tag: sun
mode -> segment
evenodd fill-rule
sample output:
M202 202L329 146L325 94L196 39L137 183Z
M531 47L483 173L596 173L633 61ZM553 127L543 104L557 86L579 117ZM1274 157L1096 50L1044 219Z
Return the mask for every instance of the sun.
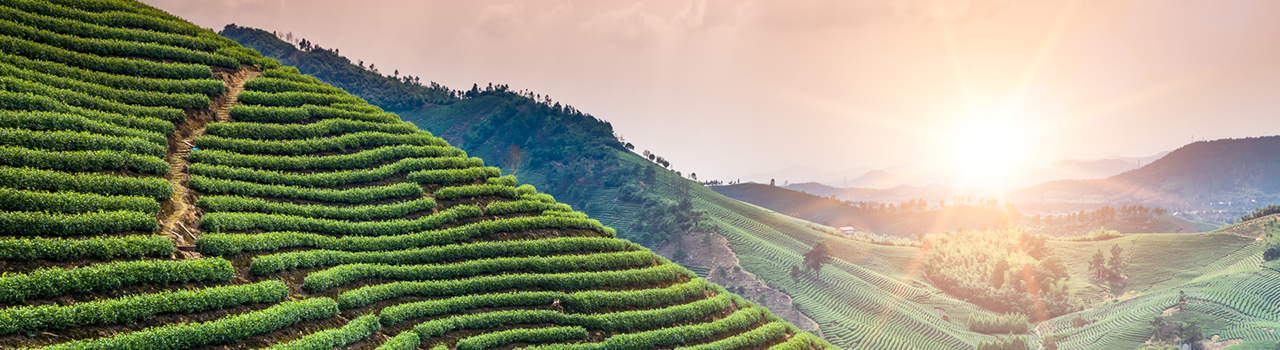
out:
M1031 145L1027 128L1012 118L967 118L960 121L950 129L950 137L945 145L947 149L950 179L954 187L966 187L999 188L1008 186L1010 180L1016 177L1026 170L1027 157Z

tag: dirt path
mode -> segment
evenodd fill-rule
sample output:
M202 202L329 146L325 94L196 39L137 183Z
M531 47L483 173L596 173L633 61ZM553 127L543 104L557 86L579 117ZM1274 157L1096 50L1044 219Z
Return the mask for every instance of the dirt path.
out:
M215 97L207 109L189 111L187 121L177 125L177 130L169 136L167 159L170 168L167 177L173 188L173 196L162 204L160 225L163 232L179 246L193 246L199 233L196 227L198 220L197 209L194 205L196 199L186 185L189 175L187 169L190 163L187 159L195 139L204 134L206 124L213 121L222 122L230 121L229 111L238 101L238 95L243 89L243 85L246 80L262 75L259 69L243 65L238 71L216 71L215 76L223 80L227 90ZM200 254L195 252L179 251L184 258L199 258Z

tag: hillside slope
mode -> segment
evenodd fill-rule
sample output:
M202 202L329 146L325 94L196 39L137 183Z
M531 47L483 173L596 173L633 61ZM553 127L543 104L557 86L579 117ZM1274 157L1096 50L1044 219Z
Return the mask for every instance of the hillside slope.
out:
M615 231L537 191L430 134L354 96L154 8L133 1L15 0L0 4L0 40L5 41L0 68L0 223L0 348L95 349L275 348L280 349L475 349L518 346L543 349L682 348L691 349L810 349L831 347L754 304L635 244L615 238Z
M1149 164L1105 179L1049 182L1014 192L1013 199L1021 203L1042 202L1080 202L1133 203L1189 211L1211 211L1193 218L1202 221L1229 221L1262 206L1280 203L1280 162L1274 154L1280 147L1280 136L1199 141L1184 146Z

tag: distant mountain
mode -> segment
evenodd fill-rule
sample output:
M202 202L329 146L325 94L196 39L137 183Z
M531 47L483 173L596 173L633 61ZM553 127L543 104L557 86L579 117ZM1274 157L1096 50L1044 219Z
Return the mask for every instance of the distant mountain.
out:
M830 171L808 166L793 165L780 170L753 174L733 180L739 180L763 183L768 183L771 178L779 184L790 183L805 183L809 182L826 184L836 186L844 186L849 181L861 176L872 168L862 165L836 171Z
M1148 164L1170 153L1166 151L1149 157L1128 157L1094 160L1068 160L1057 162L1043 168L1028 172L1021 181L1023 186L1029 186L1057 180L1083 180L1107 178L1128 171L1136 169L1143 165Z
M1210 210L1227 218L1241 215L1234 213L1249 211L1254 207L1272 203L1280 203L1280 152L1280 136L1193 142L1184 146L1140 168L1103 179L1054 181L1017 191L1012 196L1018 203L1081 202L1137 203L1175 209Z

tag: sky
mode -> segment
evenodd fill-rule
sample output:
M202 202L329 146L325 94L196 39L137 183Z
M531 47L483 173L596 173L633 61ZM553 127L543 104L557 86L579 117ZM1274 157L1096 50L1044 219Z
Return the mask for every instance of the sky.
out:
M852 0L466 1L412 0L142 0L151 5L216 31L228 23L294 34L349 58L460 89L492 82L539 93L610 122L625 140L667 158L675 169L698 173L700 179L729 179L796 166L835 170L864 166L876 169L913 165L940 169L959 185L992 185L1015 173L1061 160L1148 156L1202 139L1280 135L1280 0L1116 0L1112 1Z

